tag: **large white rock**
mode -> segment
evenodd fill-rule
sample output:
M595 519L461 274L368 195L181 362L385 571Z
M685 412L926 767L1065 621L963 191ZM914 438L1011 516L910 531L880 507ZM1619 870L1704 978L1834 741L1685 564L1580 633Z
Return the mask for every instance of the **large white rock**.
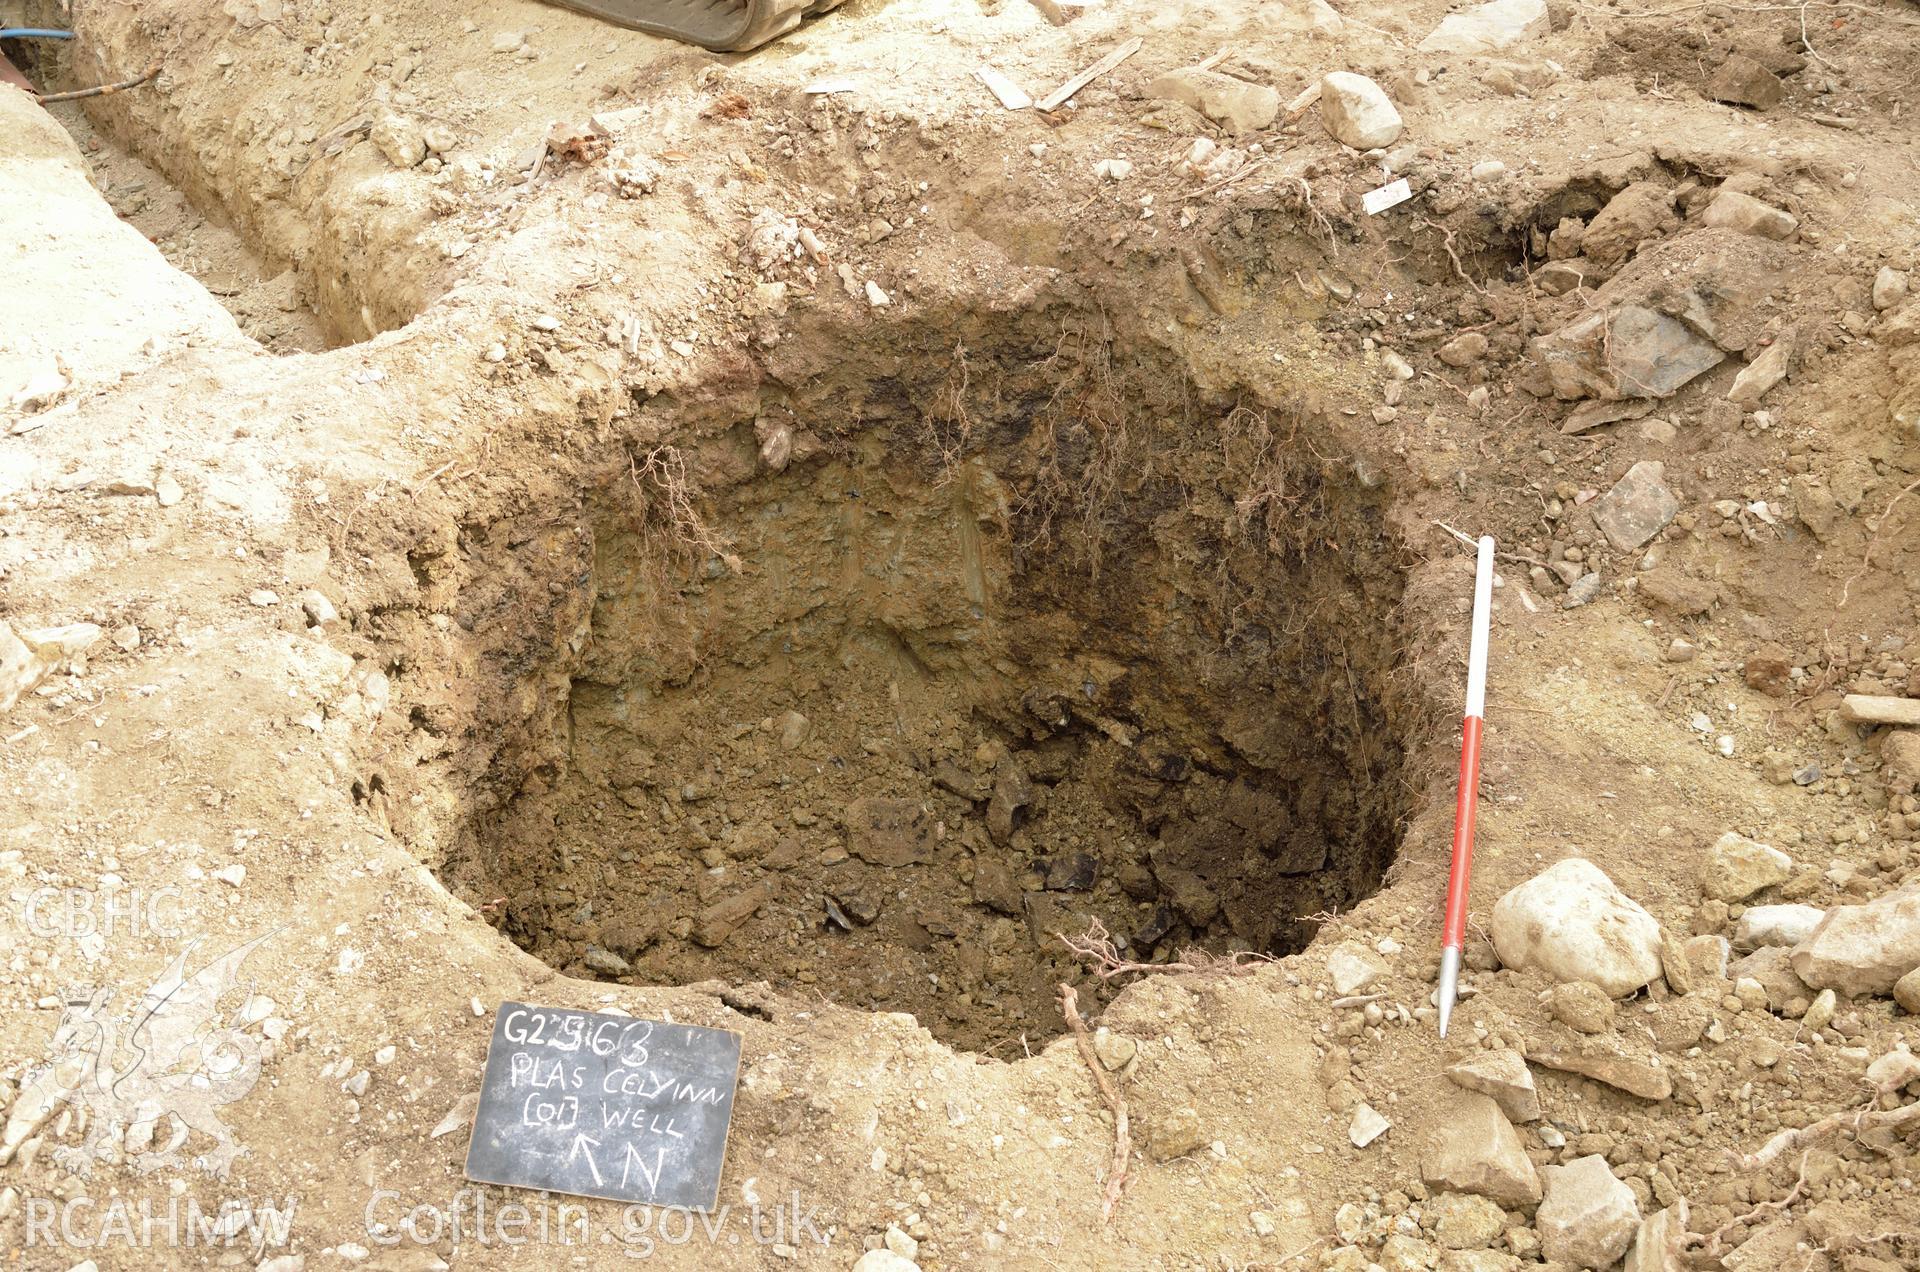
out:
M1563 1166L1548 1166L1545 1171L1545 1196L1534 1218L1544 1256L1550 1261L1591 1269L1608 1268L1625 1253L1639 1233L1640 1217L1634 1192L1614 1176L1605 1157L1596 1154L1578 1158Z
M1546 0L1490 0L1463 13L1450 14L1417 46L1420 52L1452 53L1471 56L1497 52L1548 33L1551 27Z
M1497 952L1506 966L1522 970L1537 967L1559 982L1591 981L1616 998L1635 992L1661 974L1659 924L1648 912L1622 893L1599 868L1583 858L1567 858L1504 895L1492 910L1492 937Z
M1362 151L1391 145L1401 134L1403 127L1401 116L1383 89L1370 78L1350 72L1329 72L1321 81L1321 109L1323 122L1329 133L1343 144Z
M1771 846L1730 831L1723 834L1708 851L1701 873L1702 888L1709 897L1729 902L1742 901L1761 889L1786 881L1791 871L1793 862L1787 854Z
M1810 936L1791 952L1792 969L1805 983L1817 989L1831 988L1846 995L1885 994L1905 975L1920 965L1920 883L1913 883L1862 905L1832 908Z
M1796 946L1808 939L1826 914L1818 907L1799 904L1749 906L1744 910L1736 924L1733 939L1734 946L1744 951L1773 946Z

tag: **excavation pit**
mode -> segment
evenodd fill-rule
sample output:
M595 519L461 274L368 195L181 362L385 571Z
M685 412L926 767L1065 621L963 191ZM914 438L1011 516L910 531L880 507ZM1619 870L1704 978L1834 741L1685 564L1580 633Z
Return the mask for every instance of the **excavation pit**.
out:
M1410 805L1396 669L1401 581L1384 524L1385 494L1310 452L1310 425L1281 407L1200 392L1154 354L1123 354L1097 325L1071 320L1047 336L864 335L859 356L827 361L850 335L822 333L813 353L787 352L786 389L763 384L751 413L634 449L586 499L579 526L544 539L548 554L577 553L579 571L553 587L563 668L524 675L524 692L554 695L534 759L443 865L446 876L516 943L568 973L636 983L757 983L864 1008L909 1012L950 1044L1005 1059L1060 1031L1056 984L1079 973L1062 939L1104 928L1124 960L1167 961L1186 949L1283 953L1304 947L1321 916L1346 909L1379 887ZM657 398L634 408L646 416L685 423L693 406Z

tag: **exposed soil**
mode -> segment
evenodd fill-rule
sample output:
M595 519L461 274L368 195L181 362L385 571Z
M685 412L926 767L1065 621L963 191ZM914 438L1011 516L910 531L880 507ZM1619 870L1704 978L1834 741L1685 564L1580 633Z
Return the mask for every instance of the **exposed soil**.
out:
M20 63L52 88L118 80L161 61L151 85L49 112L0 87L0 224L16 306L0 319L0 623L100 627L0 718L0 1112L0 1247L23 1268L156 1267L138 1243L29 1240L31 1200L297 1198L286 1240L166 1253L166 1266L629 1266L630 1244L490 1246L398 1230L409 1207L450 1205L494 1006L511 998L735 1028L746 1040L717 1240L652 1247L669 1265L846 1267L898 1227L920 1267L1550 1268L1530 1201L1461 1238L1425 1169L1463 1116L1447 1064L1503 1047L1528 1055L1544 1115L1514 1129L1536 1167L1599 1154L1647 1215L1685 1200L1688 1267L1920 1267L1912 1135L1854 1127L1777 1161L1741 1164L1775 1130L1913 1101L1862 1077L1916 1019L1878 991L1826 1003L1780 966L1656 977L1582 1034L1541 970L1504 967L1485 936L1493 902L1563 856L1589 857L1674 939L1732 935L1749 904L1854 905L1914 883L1920 818L1910 732L1851 723L1843 693L1920 697L1920 311L1881 274L1920 281L1910 5L1555 7L1548 28L1492 57L1419 52L1443 5L1098 6L1056 28L1032 4L856 0L755 55L714 57L550 7L173 0L10 12L81 36ZM89 1115L29 1107L91 981L134 1003L191 940L206 954L270 932L248 961L244 1035L265 1079L219 1110L241 1154L216 1176L118 1126L82 1173ZM1470 562L1452 531L1495 534L1502 545L1466 996L1443 1042L1430 1003L1452 816ZM1334 68L1373 76L1407 120L1384 154L1341 147L1312 106L1240 134L1148 86L1221 50L1221 70L1289 100ZM1672 394L1606 409L1617 325L1592 349L1554 352L1590 316L1627 307L1712 361ZM1787 876L1730 905L1703 892L1703 861L1729 829L1783 849ZM1002 110L972 74L987 60L1037 95L1135 34L1143 48L1053 114ZM165 890L169 924L47 930L32 899ZM1073 984L1133 1125L1125 1186L1108 1220L1115 1124L1058 1007ZM1621 547L1614 489L1646 460L1673 501L1646 539ZM1669 1077L1667 1095L1636 1094L1551 1062L1583 1046ZM763 1244L747 1209L798 1193L821 1233ZM1776 82L1764 110L1713 100L1737 54ZM1065 944L1099 925L1142 970L1106 978ZM1752 198L1772 229L1714 222L1728 192ZM1335 950L1376 969L1361 993L1329 978ZM1413 197L1374 216L1360 199L1397 176ZM1364 1146L1349 1134L1363 1103L1392 1127Z
M577 634L551 758L445 870L477 904L493 903L505 931L548 962L592 974L630 960L644 982L757 979L865 1006L907 1011L955 1045L1001 1054L1061 1030L1054 986L1075 967L1060 938L1101 922L1133 959L1165 961L1186 946L1284 953L1305 945L1315 916L1346 910L1379 884L1410 803L1388 675L1402 632L1398 574L1376 491L1316 471L1290 410L1205 398L1085 316L1059 307L986 328L920 322L831 365L819 355L854 334L799 331L768 368L795 391L765 392L751 431L736 422L684 452L668 442L634 455L590 496L580 552L592 606ZM691 486L718 496L698 514L679 502ZM746 478L771 449L779 474Z

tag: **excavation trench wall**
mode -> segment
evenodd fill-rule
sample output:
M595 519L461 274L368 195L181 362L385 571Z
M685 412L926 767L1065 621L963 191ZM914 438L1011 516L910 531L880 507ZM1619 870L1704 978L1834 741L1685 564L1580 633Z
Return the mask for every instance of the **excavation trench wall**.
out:
M949 312L893 327L806 326L768 354L764 377L691 399L635 398L608 430L610 458L567 510L451 530L413 553L415 576L463 628L507 634L486 660L502 691L477 707L498 750L466 796L469 818L439 865L448 881L523 947L573 974L642 981L758 981L872 1008L910 1010L950 1042L999 1053L1057 1030L1051 989L1075 961L1060 939L1104 926L1122 958L1163 961L1183 949L1285 951L1380 884L1413 801L1401 745L1415 710L1394 670L1407 640L1385 494L1313 450L1320 423L1245 396L1200 393L1164 352L1130 344L1088 309L1061 305L992 320Z

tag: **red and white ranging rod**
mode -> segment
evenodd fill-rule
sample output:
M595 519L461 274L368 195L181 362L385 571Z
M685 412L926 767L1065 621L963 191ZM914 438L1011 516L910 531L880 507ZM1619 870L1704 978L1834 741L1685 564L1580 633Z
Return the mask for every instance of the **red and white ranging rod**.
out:
M1478 541L1466 701L1456 807L1456 821L1447 894L1442 955L1437 999L1439 1036L1445 1038L1456 997L1466 929L1484 712L1495 545L1493 537L1481 536Z

